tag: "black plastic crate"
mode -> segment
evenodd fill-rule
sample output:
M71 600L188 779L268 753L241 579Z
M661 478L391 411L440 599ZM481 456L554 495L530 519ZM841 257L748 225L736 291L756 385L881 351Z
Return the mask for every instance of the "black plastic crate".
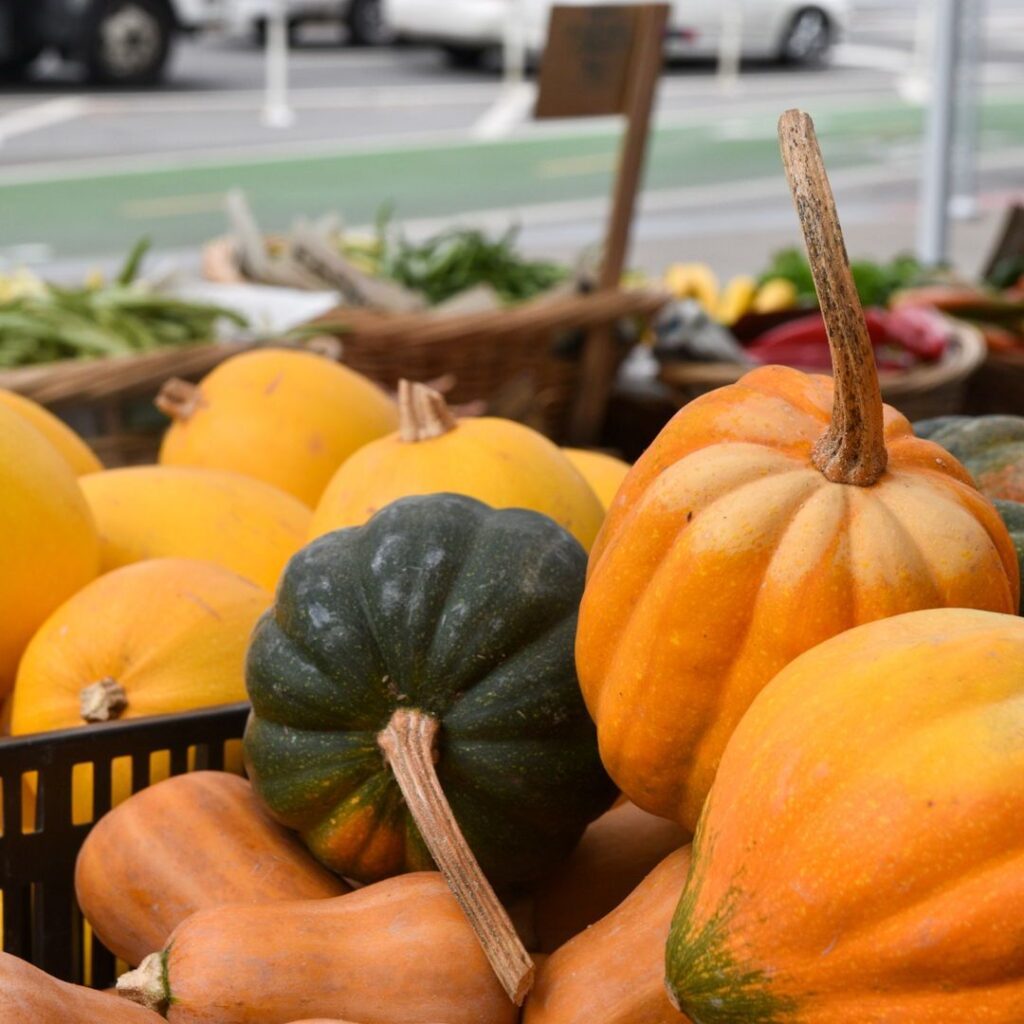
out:
M94 937L91 941L91 970L86 978L85 931L74 893L73 875L76 857L92 826L111 806L112 765L117 758L131 758L131 792L148 787L152 755L165 754L172 776L194 770L223 768L227 743L241 739L250 706L244 702L186 713L104 724L0 740L0 789L2 793L2 830L0 837L0 889L3 905L3 949L63 980L105 988L115 981L115 959ZM92 765L92 813L90 822L74 825L72 776L76 765ZM23 777L34 773L37 778L34 830L23 830ZM187 827L187 823L169 823L169 827Z

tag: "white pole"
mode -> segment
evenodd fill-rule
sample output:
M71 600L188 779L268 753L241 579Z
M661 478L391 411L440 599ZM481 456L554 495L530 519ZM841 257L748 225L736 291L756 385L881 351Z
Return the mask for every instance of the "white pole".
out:
M526 68L525 9L525 0L513 0L508 6L508 15L505 25L503 67L505 85L510 89L518 86L524 81Z
M718 57L718 81L721 89L728 93L734 93L738 90L742 53L743 11L741 0L726 0L722 3Z
M965 0L960 19L960 53L955 122L955 139L950 214L955 219L974 219L978 214L978 185L976 159L980 127L978 107L981 84L982 37L985 11L985 0Z
M288 30L285 0L272 0L267 22L265 61L265 97L262 121L269 127L280 128L289 127L296 117L288 102Z
M948 254L948 220L951 174L951 146L953 138L955 83L958 52L958 25L961 0L935 0L935 23L932 58L932 86L926 116L919 215L917 253L920 261L928 267L945 264Z

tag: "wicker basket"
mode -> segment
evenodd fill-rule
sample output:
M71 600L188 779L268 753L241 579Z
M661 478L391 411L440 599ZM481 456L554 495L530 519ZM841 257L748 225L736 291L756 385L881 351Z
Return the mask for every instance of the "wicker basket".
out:
M610 382L583 382L580 353L586 332L610 328L629 318L647 319L667 301L665 293L646 290L612 290L585 294L545 296L512 308L477 313L457 314L430 313L391 314L361 309L340 308L313 321L326 332L341 338L342 362L392 390L401 378L424 381L449 376L455 379L448 398L456 404L479 402L495 412L527 421L557 440L565 437L576 401L587 387L606 387Z
M105 464L110 467L154 461L166 420L152 407L152 399L170 376L196 381L221 362L252 345L232 342L159 349L144 354L87 360L67 360L19 368L0 372L0 387L16 392L55 410L83 436Z
M950 320L953 337L944 355L938 362L919 366L907 371L878 373L883 399L912 420L961 413L966 409L968 381L985 359L986 343L978 331L963 322ZM751 368L733 363L679 362L663 362L659 377L672 389L680 406L704 393L737 380ZM1024 360L1021 364L1021 382L1024 383Z

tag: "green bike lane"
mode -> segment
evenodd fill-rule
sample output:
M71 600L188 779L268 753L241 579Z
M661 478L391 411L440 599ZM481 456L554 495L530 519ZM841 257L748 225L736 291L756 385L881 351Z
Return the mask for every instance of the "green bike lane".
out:
M196 163L144 169L108 170L82 177L0 184L0 250L23 245L46 245L57 258L110 255L124 251L142 234L162 248L191 247L223 231L222 196L230 188L244 188L263 227L282 230L296 217L336 211L350 224L371 222L382 204L393 206L396 218L445 217L469 211L599 198L608 194L620 134L605 127L591 132L547 133L488 143L450 143L386 149ZM749 115L658 127L653 136L645 187L652 191L767 178L781 173L772 115ZM877 166L912 151L922 131L922 110L894 100L855 108L823 104L814 117L830 169ZM985 152L1024 146L1024 94L986 101L981 118L981 147Z

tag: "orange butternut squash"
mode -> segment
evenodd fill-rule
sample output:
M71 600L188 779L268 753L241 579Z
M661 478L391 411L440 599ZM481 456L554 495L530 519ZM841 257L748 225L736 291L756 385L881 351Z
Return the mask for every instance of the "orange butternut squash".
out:
M76 476L103 470L103 465L91 448L64 422L41 405L15 392L0 388L0 404L17 413L39 430L60 454Z
M524 1009L523 1024L685 1024L687 1018L670 1004L664 983L664 950L672 915L689 867L690 849L687 845L664 858L619 906L561 947L539 966L535 984Z
M138 561L163 557L197 558L214 561L272 591L287 560L305 541L310 515L308 508L289 494L262 482L236 473L196 468L141 466L111 470L81 477L81 486L97 523L101 545L101 564L103 572Z
M625 479L591 555L576 645L580 685L598 728L601 756L610 775L637 805L693 829L729 737L753 699L775 674L800 653L857 624L915 609L946 606L1013 612L1018 608L1019 571L1012 541L992 504L978 492L964 468L938 445L914 437L908 420L881 401L873 355L809 119L799 117L784 124L792 175L828 328L836 381L782 367L765 367L688 404L674 417Z
M440 394L425 386L402 381L399 394L400 432L366 445L345 462L330 481L314 513L310 539L343 527L362 525L380 508L403 496L448 492L469 495L494 508L527 508L550 516L589 549L603 518L603 507L588 483L562 451L540 433L514 421L491 417L455 419Z
M716 1024L745 1020L797 1024L936 1024L953 1021L1020 1024L1024 1003L1024 619L961 608L911 612L846 631L792 661L755 700L728 744L695 841L693 867L674 919L667 948L667 976L673 999L697 1021Z
M138 964L149 952L163 947L174 928L197 910L224 904L324 898L345 894L350 887L316 862L295 837L269 818L246 780L225 772L200 771L168 779L141 791L104 816L91 831L78 856L75 873L76 896L84 914L105 946L130 964Z
M106 993L62 982L29 964L7 953L0 952L0 1020L5 1024L161 1024L162 1018L154 1012Z
M568 859L535 890L534 929L537 949L547 952L553 951L619 905L663 858L690 841L690 835L675 823L652 815L627 802L615 806L591 824Z
M153 954L137 969L117 981L120 994L163 1011L172 1024L270 1024L324 1014L369 1024L406 1024L441 1020L451 1024L515 1024L519 1011L503 992L468 922L439 873L423 872L397 876L334 899L222 907L199 911L175 930L163 952Z
M0 701L13 685L19 659L32 634L61 602L94 578L99 570L99 542L95 522L74 474L60 454L30 422L5 405L0 405L0 534L3 552L0 569Z
M363 445L396 429L398 420L394 401L370 380L340 364L305 350L264 348L237 355L219 365L196 386L176 379L166 384L156 404L173 419L161 446L159 460L164 465L204 467L238 472L276 486L313 507L333 474L344 460Z

